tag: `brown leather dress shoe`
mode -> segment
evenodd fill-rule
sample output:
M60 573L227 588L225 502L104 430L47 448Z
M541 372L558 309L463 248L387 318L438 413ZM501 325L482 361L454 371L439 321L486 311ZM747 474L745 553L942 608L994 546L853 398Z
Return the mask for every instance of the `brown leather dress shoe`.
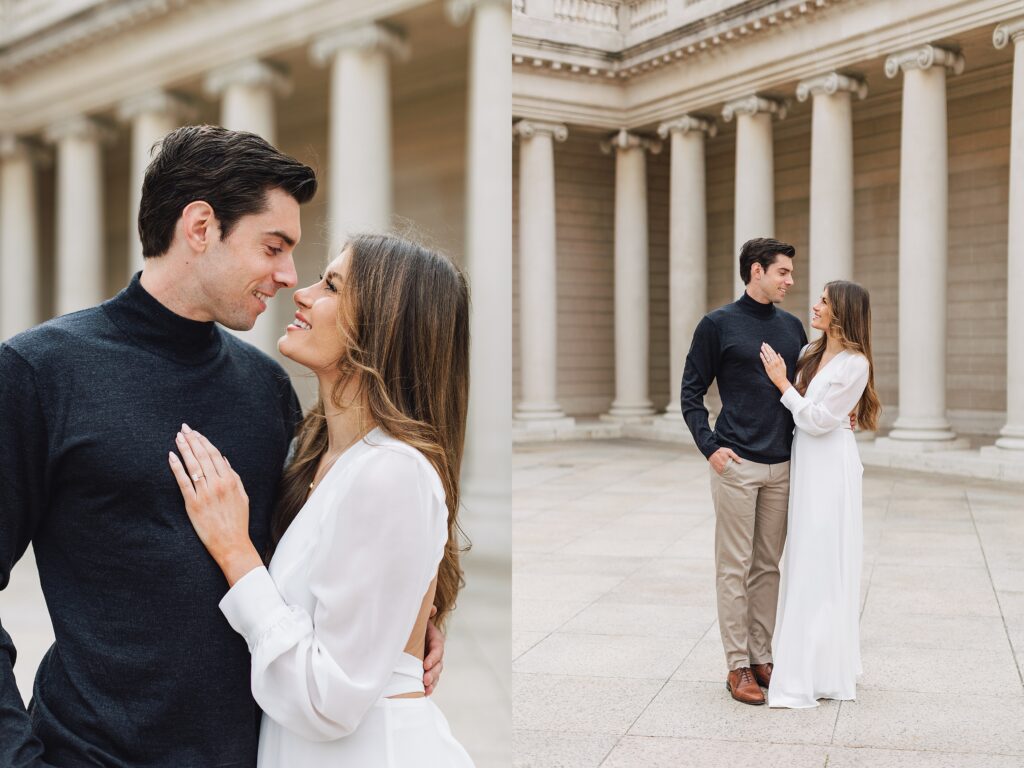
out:
M752 672L757 682L761 687L765 688L769 687L773 669L773 663L769 662L767 663L751 665Z
M742 703L754 705L761 705L765 703L765 697L757 683L750 667L742 667L728 673L726 686L734 699Z

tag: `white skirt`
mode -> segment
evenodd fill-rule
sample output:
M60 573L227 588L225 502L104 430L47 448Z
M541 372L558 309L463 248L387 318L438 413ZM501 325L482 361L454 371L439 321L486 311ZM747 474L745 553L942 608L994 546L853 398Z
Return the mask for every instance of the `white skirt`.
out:
M787 539L783 559L776 628L773 639L773 671L767 699L770 707L808 708L817 706L817 699L853 700L856 696L856 680L861 671L859 639L859 607L863 544L862 513L862 465L853 432L842 428L817 437L796 429L792 449Z
M453 737L446 719L438 707L428 697L399 699L381 699L370 709L354 732L347 737L327 742L316 742L303 739L265 716L262 722L257 765L263 768L473 768L473 763L467 752Z

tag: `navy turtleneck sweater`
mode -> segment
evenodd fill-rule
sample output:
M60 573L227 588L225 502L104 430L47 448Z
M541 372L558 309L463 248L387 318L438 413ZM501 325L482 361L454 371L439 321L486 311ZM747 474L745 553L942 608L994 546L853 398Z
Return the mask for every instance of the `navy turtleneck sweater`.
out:
M800 350L808 341L800 320L772 304L761 304L744 293L737 301L708 313L697 325L686 361L681 386L681 404L683 416L700 451L707 457L723 446L734 450L741 458L764 464L780 463L790 460L793 426L792 414L781 402L778 390L768 377L760 358L761 343L768 342L786 361L788 378L792 381ZM717 379L722 408L712 432L703 398L711 384Z
M192 321L174 314L146 292L137 275L123 292L100 306L56 319L9 339L0 352L0 588L6 586L11 568L31 542L56 639L38 669L31 703L26 711L13 678L14 644L0 626L0 764L6 768L143 768L221 768L255 765L258 713L249 688L250 659L244 639L233 631L217 607L228 586L190 524L166 459L182 421L201 431L226 454L243 481L250 500L250 534L260 552L267 545L270 514L287 449L300 415L297 399L284 370L264 354L210 323Z

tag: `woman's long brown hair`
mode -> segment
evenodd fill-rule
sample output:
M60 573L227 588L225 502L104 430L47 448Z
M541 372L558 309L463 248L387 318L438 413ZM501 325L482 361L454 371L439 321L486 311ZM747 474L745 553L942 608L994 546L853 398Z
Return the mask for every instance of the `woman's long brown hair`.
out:
M434 603L437 608L434 624L442 627L464 582L459 564L460 532L457 520L460 498L459 479L465 439L469 380L469 295L465 277L449 258L407 240L392 235L361 235L348 241L349 265L347 278L339 287L349 299L339 303L338 327L346 341L346 350L336 364L340 377L333 391L322 395L298 428L294 458L284 472L271 525L271 553L306 501L309 485L328 446L324 396L329 397L333 408L341 407L340 397L347 383L357 380L373 421L388 434L422 452L440 476L448 510L448 539L438 572Z
M858 284L847 281L833 281L825 284L825 293L831 313L830 327L821 337L811 343L807 351L796 364L795 386L801 395L805 394L811 381L817 373L830 335L838 338L844 349L864 355L869 363L868 382L856 410L857 423L863 430L876 430L882 405L874 388L874 369L871 346L871 322L870 299L868 291Z

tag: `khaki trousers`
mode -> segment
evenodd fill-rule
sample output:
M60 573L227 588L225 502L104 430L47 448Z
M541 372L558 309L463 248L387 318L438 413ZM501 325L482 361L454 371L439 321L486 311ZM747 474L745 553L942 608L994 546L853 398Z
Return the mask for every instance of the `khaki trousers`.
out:
M776 617L780 574L779 565L786 537L790 463L762 464L746 460L739 463L729 460L721 476L709 465L712 498L716 514L716 582L719 625L729 670L772 661L771 646Z

